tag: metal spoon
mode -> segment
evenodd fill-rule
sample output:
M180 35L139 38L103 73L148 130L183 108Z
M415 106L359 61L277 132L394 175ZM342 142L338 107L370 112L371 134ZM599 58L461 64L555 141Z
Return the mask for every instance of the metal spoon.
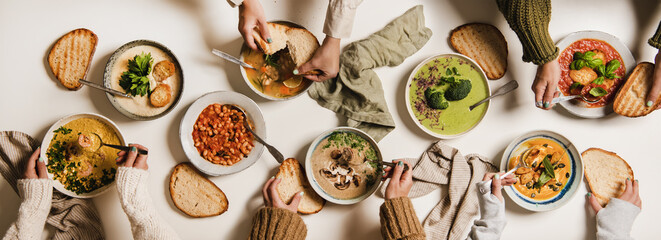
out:
M388 166L394 169L395 168L397 164L396 164L392 162L381 161L382 166L383 165ZM409 170L409 166L405 164L404 167L404 172L408 170Z
M100 144L98 148L94 151L98 151L101 147L105 146L120 150L122 150L128 152L131 150L131 147L127 146L116 145L108 144L104 143L99 135L95 133L91 133L95 135L96 135L99 140ZM138 149L138 153L144 155L148 155L148 150Z
M98 84L81 79L79 79L79 82L85 85L110 93L114 95L125 97L130 97L128 94L109 88L103 86Z
M246 63L231 55L216 49L212 49L212 53L228 61L239 65L244 67L252 69L257 71L257 69L249 64Z
M278 163L282 163L284 161L284 157L281 152L271 145L267 143L254 132L251 127L248 121L247 120L247 115L245 111L240 107L232 104L226 104L232 108L236 109L242 113L246 118L246 121L244 121L244 125L248 131L252 133L252 135L256 138L258 142L262 143L268 150L271 154L278 162Z
M529 167L525 165L525 160L524 162L523 156L533 148L529 148L524 151L521 154L519 158L519 161L516 167L513 168L498 178L501 180L513 173L517 170L522 167L529 168ZM491 185L492 181L493 180L488 180L488 185Z
M499 88L490 96L469 107L470 112L471 111L476 107L489 100L497 96L503 95L519 87L517 80L512 80Z
M594 103L599 101L599 99L595 100L588 100L585 96L581 95L571 95L567 96L562 96L555 98L551 101L551 104L555 104L560 102L574 99L580 98L584 101L588 103Z

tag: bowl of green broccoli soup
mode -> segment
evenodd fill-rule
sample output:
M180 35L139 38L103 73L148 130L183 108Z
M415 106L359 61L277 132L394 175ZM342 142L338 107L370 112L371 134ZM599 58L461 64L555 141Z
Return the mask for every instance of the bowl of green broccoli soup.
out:
M460 54L440 54L429 58L420 63L412 72L408 80L405 94L409 114L418 127L435 138L448 139L455 138L463 135L475 128L485 116L489 107L489 101L471 110L468 107L491 95L485 72L472 59Z

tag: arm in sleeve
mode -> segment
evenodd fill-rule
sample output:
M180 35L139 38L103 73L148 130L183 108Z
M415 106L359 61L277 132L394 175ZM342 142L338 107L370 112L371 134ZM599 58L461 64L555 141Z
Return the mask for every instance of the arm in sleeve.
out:
M137 168L119 167L116 177L117 188L122 207L129 218L134 239L180 239L177 235L167 223L160 218L153 206L151 198L147 189L148 172Z
M297 214L285 209L269 207L266 207L259 210L258 211L253 218L252 229L249 235L248 240L255 240L267 239L276 240L283 239L300 240L305 240L307 232L306 226L301 217Z
M658 49L661 48L661 22L660 22L655 33L648 41L649 44L654 47Z
M489 185L489 181L478 182L478 189L480 208L480 219L475 221L469 234L468 239L478 240L479 239L500 239L503 230L506 224L505 215L505 209L504 205L496 196L491 193L491 186Z
M549 34L548 28L550 20L551 10L551 0L497 0L498 7L504 16L512 30L516 33L523 47L523 61L540 65L553 60L558 56L558 50Z
M399 239L404 240L424 240L426 237L424 230L417 217L412 204L408 197L399 197L401 198L388 199L380 206L380 216L382 237L387 240Z
M363 0L329 0L324 27L324 33L330 37L339 38L348 38L351 34L353 26L355 16L357 8L361 4Z
M10 227L4 237L3 240L16 239L41 239L41 235L43 231L45 223L51 207L52 197L52 191L53 185L52 180L46 179L19 179L17 185L22 202L20 206L17 220Z
M607 206L598 212L596 216L597 220L597 240L619 240L632 239L629 235L634 221L638 214L640 213L641 209L634 205L621 199L611 198L611 199Z

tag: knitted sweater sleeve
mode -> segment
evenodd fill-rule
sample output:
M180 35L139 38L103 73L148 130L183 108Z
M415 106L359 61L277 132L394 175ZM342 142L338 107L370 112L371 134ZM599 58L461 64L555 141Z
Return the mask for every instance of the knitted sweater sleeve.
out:
M301 217L297 214L285 209L269 207L266 207L259 210L253 218L252 229L248 238L250 240L277 240L281 239L302 240L306 239L307 230L306 226Z
M388 199L381 205L380 210L381 231L383 239L389 240L393 239L410 240L424 240L426 237L424 230L417 217L412 204L408 197L399 197L401 198Z
M558 56L558 50L549 34L548 27L550 21L551 11L551 0L496 0L499 8L511 28L517 35L523 47L523 61L540 65L553 60Z
M660 22L655 33L648 41L649 44L654 47L658 49L661 48L661 22Z
M134 239L140 239L180 239L177 235L167 223L160 218L153 206L151 198L147 189L148 172L137 168L119 167L116 177L117 187L122 207L129 218Z
M43 231L45 223L51 207L52 197L52 192L53 184L51 180L47 179L18 179L17 186L22 201L20 206L17 220L10 227L4 237L3 240L18 239L41 239L41 235Z
M484 239L500 239L503 230L506 224L505 215L505 206L496 196L491 193L491 188L489 180L477 183L479 196L480 210L480 219L476 220L473 225L467 239L475 240Z
M611 199L607 206L598 212L596 217L597 219L597 240L625 240L634 239L629 236L634 220L640 212L642 210L634 205L621 199L611 198Z

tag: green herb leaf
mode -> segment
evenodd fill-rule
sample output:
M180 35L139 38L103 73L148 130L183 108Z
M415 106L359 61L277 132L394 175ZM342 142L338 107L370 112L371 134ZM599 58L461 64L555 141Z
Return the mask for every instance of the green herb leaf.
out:
M591 59L597 54L591 51L586 51L588 52L585 52L582 59L586 60L587 61L591 60Z
M582 86L582 84L578 82L574 82L570 87L571 90L578 88Z
M71 133L73 131L70 129L66 128L62 126L61 127L53 131L53 133L61 133L66 135L67 134Z
M590 68L594 68L593 69L599 66L603 66L603 62L602 60L598 58L593 58L595 59L592 59L588 61L587 61Z
M553 156L551 155L547 155L543 160L542 162L545 169L545 171L551 178L555 178L555 174L554 171L553 166L550 161L550 156Z
M612 73L617 70L620 66L621 65L619 61L616 59L614 59L607 63L606 67L605 68L605 72L608 73Z
M606 75L606 67L604 65L600 65L598 66L594 69L597 73L600 76L602 76Z
M542 172L537 182L535 183L534 188L540 188L546 184L551 178L547 173L545 170L544 172Z
M446 70L446 75L448 76L452 75L452 70L448 68Z
M604 78L605 80L604 76L601 76L592 81L592 83L600 85L604 83Z
M456 67L453 67L452 70L454 74L454 75L459 76L461 75L459 74L458 71Z
M142 96L150 94L150 87L149 80L147 77L151 71L151 65L153 61L150 53L144 54L136 55L133 59L128 61L128 71L123 72L120 79L119 84L125 91L128 94L135 96Z
M589 93L593 96L596 97L600 97L606 95L608 92L604 89L600 87L597 87L590 89Z
M576 60L580 60L584 58L584 54L581 52L578 51L574 53L573 59Z

